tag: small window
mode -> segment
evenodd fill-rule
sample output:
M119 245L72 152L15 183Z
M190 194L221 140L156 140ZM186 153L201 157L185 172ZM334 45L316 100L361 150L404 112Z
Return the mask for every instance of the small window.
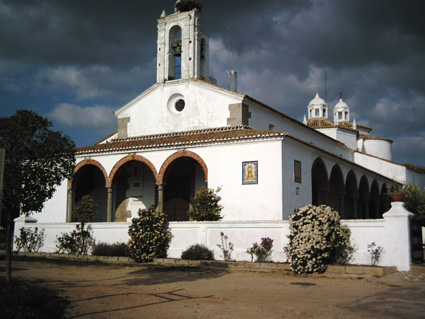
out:
M179 112L183 111L183 110L185 106L185 101L182 99L178 99L175 103L175 109Z
M327 117L326 113L326 109L324 107L323 112L323 117L327 118L325 117Z
M294 160L294 182L301 183L301 162L297 160Z
M315 116L318 117L319 115L319 109L315 109Z
M269 124L269 131L274 131L275 127L273 124Z
M338 120L342 120L342 116L343 116L342 112L338 112Z

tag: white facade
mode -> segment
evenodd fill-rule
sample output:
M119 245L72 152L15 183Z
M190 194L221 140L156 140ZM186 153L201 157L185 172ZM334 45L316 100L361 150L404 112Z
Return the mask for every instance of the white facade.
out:
M382 215L390 208L385 195L393 184L416 181L420 187L425 186L425 174L421 170L391 162L391 150L389 141L360 137L369 134L371 128L350 123L348 113L336 123L328 119L328 104L317 94L308 107L309 121L304 124L246 95L218 87L209 76L208 63L208 37L200 28L201 10L196 7L166 15L164 11L158 23L157 83L115 112L118 122L118 131L97 145L78 148L74 177L60 186L52 199L46 203L43 212L36 216L41 227L48 229L52 236L72 227L76 220L73 211L85 194L93 197L98 207L98 214L94 228L98 241L127 241L123 231L129 225L125 222L134 215L134 210L154 205L168 216L175 236L170 251L171 256L178 257L181 251L198 240L214 247L216 235L221 228L232 234L239 250L237 257L244 260L243 251L261 236L275 236L276 244L282 246L287 229L287 220L294 210L308 204L327 204L336 209L347 223L357 228L356 220L364 224L377 220L373 227L382 224ZM187 213L191 199L201 187L221 188L224 221L216 224L189 223ZM348 106L341 100L334 109L350 112ZM276 260L282 260L282 252L276 252ZM45 249L55 250L51 242ZM365 234L363 230L355 236L361 237ZM176 68L176 63L181 63L181 69Z

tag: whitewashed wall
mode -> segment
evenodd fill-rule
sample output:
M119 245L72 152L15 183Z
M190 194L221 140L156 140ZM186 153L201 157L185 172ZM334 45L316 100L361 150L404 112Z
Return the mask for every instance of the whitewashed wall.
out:
M257 221L253 222L245 221L222 221L220 222L171 222L170 227L173 237L168 253L170 258L180 258L182 252L191 245L199 243L205 245L214 251L215 259L222 259L222 254L216 244L221 244L220 232L223 232L235 247L231 257L238 261L250 261L250 256L245 252L255 242L260 242L262 237L269 237L274 240L274 251L271 259L276 262L285 262L286 258L283 252L283 246L288 245L289 221ZM384 248L380 266L396 266L399 271L409 271L411 265L409 219L412 215L404 209L404 203L393 203L392 209L384 215L384 219L368 220L342 221L342 223L348 225L352 233L351 240L356 249L352 264L370 264L370 256L367 245L373 242ZM68 233L75 229L75 223L39 223L33 218L21 217L15 220L15 234L19 234L19 228L26 227L44 229L46 234L45 246L40 251L47 252L56 252L56 238L63 233ZM128 241L128 231L129 223L93 223L93 232L97 242L115 243Z
M223 127L227 125L227 119L229 116L229 104L237 103L241 103L242 99L242 95L218 88L204 83L191 80L168 81L167 84L157 84L144 92L132 101L114 113L120 118L130 117L130 121L127 126L128 130L128 136L137 136L200 129L219 127ZM177 98L185 100L185 105L183 112L177 112L174 107L174 103Z

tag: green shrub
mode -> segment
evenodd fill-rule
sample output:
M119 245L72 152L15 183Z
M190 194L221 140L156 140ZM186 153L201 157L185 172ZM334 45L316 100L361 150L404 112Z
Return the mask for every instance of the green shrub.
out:
M291 264L291 269L297 273L322 273L327 270L327 265L332 263L346 261L354 251L350 244L350 232L347 226L341 226L339 214L330 207L323 205L317 207L312 205L308 205L295 211L290 217L289 253Z
M38 228L36 226L33 231L31 228L27 228L21 227L19 236L15 236L15 243L18 249L18 253L22 248L24 252L38 252L40 248L44 245L45 234L44 229L39 232Z
M64 318L65 312L65 307L70 304L66 299L62 297L54 290L46 287L38 282L26 280L25 281L15 280L8 284L6 284L4 280L0 280L0 317L3 319L39 319L43 318L47 319L52 318Z
M85 222L89 222L93 221L96 217L97 214L96 209L97 206L94 201L89 195L82 196L82 200L81 204L74 209L74 215L76 215L81 221Z
M182 253L181 258L185 260L214 260L214 255L213 251L209 249L205 246L200 244L196 244L191 246L184 251Z
M139 210L138 214L139 218L133 218L132 223L129 228L129 232L130 239L129 243L130 257L137 262L145 262L152 261L156 258L164 258L167 256L167 252L172 236L168 226L168 222L164 214L157 212L152 205L148 210Z
M112 244L102 243L95 244L93 247L92 251L92 255L99 256L123 256L128 257L129 255L129 248L127 243L116 243Z
M76 254L81 255L87 255L92 248L95 243L95 240L92 235L92 229L91 225L87 225L87 228L85 228L85 223L81 221L81 224L77 224L75 230L73 230L71 234L63 234L59 238L58 236L56 242L57 252L60 253Z
M191 219L195 221L218 221L222 219L221 212L223 207L219 204L221 197L217 195L221 188L217 188L217 190L212 189L202 188L195 195L191 200L191 207L188 214Z

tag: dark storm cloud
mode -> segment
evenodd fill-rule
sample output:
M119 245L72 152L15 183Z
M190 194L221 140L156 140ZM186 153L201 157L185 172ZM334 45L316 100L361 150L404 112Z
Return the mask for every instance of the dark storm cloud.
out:
M14 0L12 1L1 1L0 37L5 45L0 46L0 54L3 59L36 65L51 65L74 64L79 65L102 64L119 67L130 67L139 61L144 52L152 55L155 51L156 25L155 17L159 17L160 12L158 8L146 4L146 2L130 1L123 2L99 0L83 1L28 1Z
M327 98L331 108L337 103L341 91L351 110L351 118L373 127L375 135L413 142L425 135L424 109L425 91L425 24L421 14L425 11L425 1L381 0L348 0L340 1L314 0L271 0L263 1L225 0L209 1L203 0L202 28L210 37L210 70L220 85L226 87L228 69L237 69L240 90L300 120L306 112L306 107L317 91L324 98L324 72L327 71ZM60 1L0 0L0 109L2 114L10 114L14 108L30 107L50 115L61 125L79 127L79 135L87 120L77 124L78 116L69 117L70 112L85 114L97 114L102 110L117 109L155 82L156 35L156 23L163 9L169 14L173 13L174 0L148 1L120 0ZM395 146L395 159L404 161L402 153L416 160L422 156ZM111 127L115 124L112 116L107 124L99 120L98 126Z

